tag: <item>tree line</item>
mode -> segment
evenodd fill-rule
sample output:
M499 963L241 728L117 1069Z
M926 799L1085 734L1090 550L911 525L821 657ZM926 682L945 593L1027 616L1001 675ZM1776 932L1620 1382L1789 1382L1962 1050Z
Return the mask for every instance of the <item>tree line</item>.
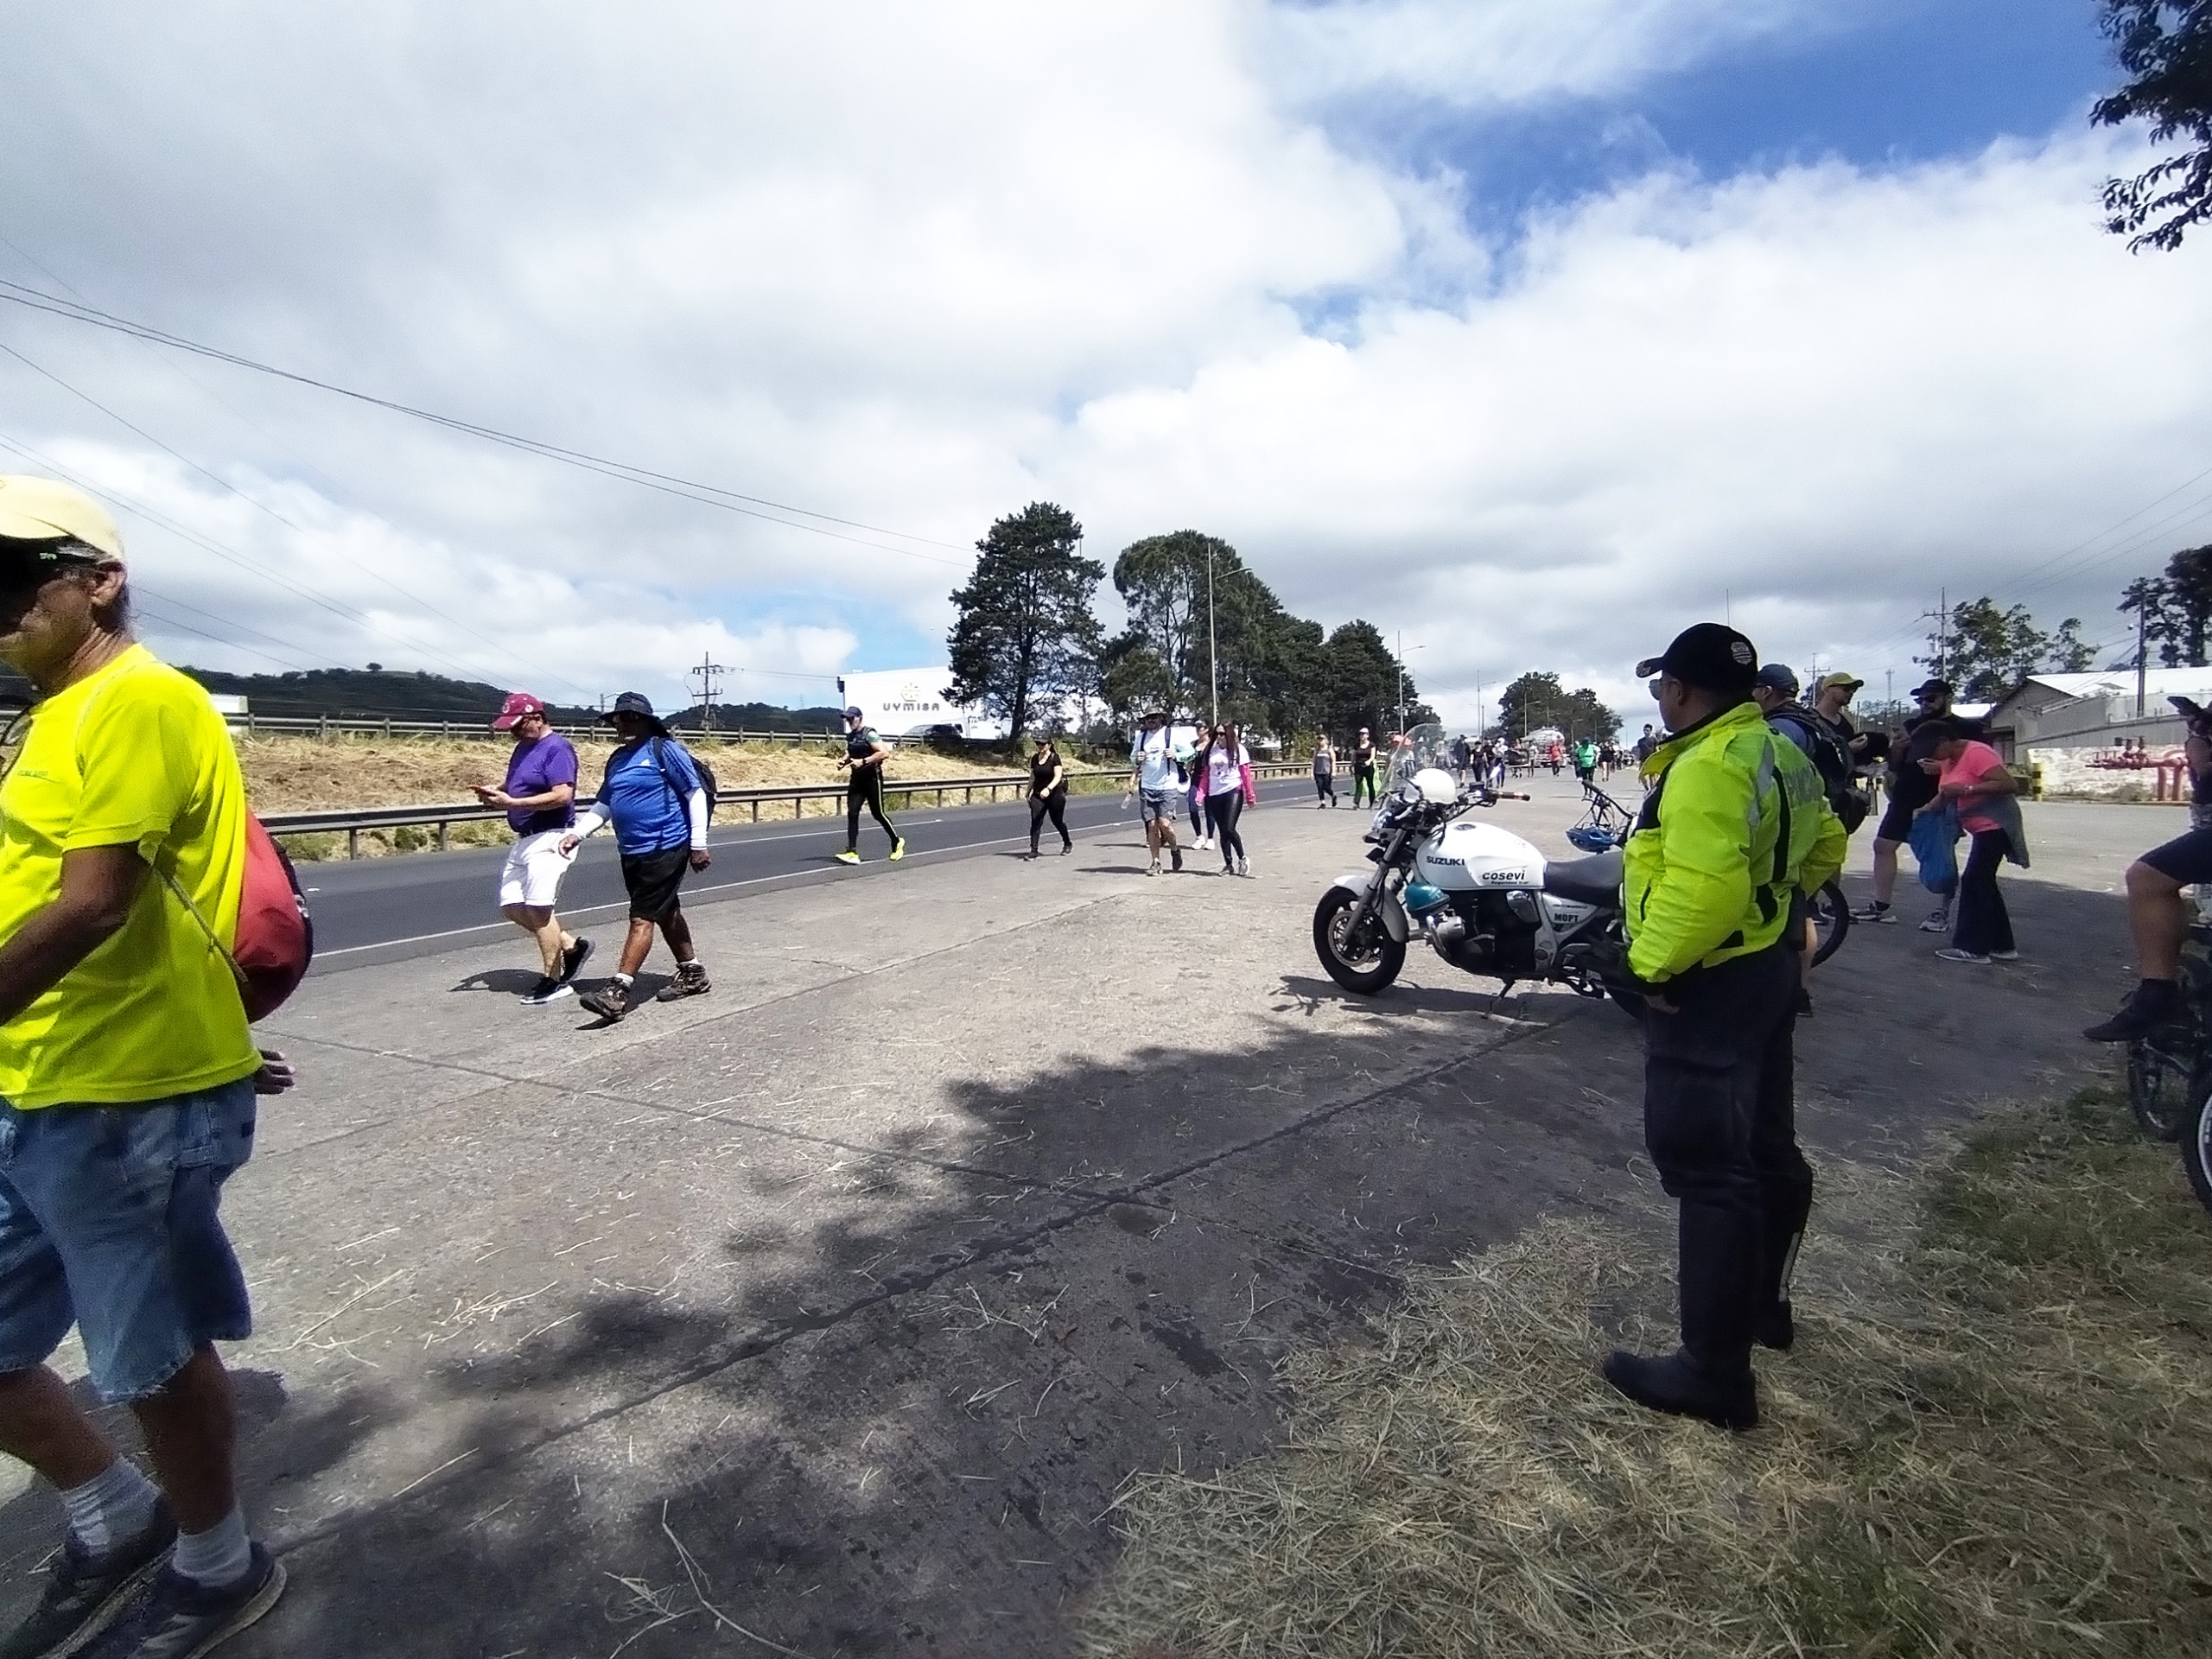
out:
M1407 724L1435 719L1376 626L1357 618L1332 629L1292 613L1227 541L1191 529L1139 539L1120 551L1109 574L1126 621L1110 636L1096 607L1107 567L1082 553L1083 527L1063 506L1039 501L995 523L976 545L980 557L968 582L951 594L957 617L948 638L952 681L944 690L949 702L981 706L1018 734L1078 725L1091 704L1125 731L1149 709L1203 719L1217 706L1221 718L1287 741L1325 732L1344 739L1363 726L1378 733L1398 728L1402 695Z

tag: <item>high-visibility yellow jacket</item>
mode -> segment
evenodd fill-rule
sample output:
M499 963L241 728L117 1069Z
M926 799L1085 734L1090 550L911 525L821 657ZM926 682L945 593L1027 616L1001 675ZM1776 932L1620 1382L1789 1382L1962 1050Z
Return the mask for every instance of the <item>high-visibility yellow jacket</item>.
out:
M1819 772L1795 744L1770 731L1756 704L1746 701L1663 742L1641 769L1650 791L1624 850L1625 923L1630 938L1630 967L1641 980L1657 983L1695 966L1713 964L1772 945L1785 927L1795 892L1815 892L1840 869L1847 839L1843 826L1826 803Z

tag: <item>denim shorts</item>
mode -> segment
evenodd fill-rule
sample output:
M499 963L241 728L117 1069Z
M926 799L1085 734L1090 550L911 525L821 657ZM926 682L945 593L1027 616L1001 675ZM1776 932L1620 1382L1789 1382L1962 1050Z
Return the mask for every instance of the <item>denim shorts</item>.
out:
M59 1105L26 1111L0 1102L0 1371L24 1370L45 1362L74 1324L79 1326L96 1392L109 1404L140 1399L165 1384L201 1346L251 1335L251 1312L241 1269L217 1215L221 1186L251 1155L257 1101L250 1078L205 1090L128 1106Z

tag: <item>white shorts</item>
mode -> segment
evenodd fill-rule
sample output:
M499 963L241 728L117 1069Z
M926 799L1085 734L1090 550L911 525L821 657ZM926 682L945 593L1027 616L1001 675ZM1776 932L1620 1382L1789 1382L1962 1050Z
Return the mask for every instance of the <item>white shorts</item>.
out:
M563 855L557 849L569 830L554 830L518 836L512 845L500 875L499 904L502 909L516 906L550 909L555 906L561 882L574 861L575 855Z

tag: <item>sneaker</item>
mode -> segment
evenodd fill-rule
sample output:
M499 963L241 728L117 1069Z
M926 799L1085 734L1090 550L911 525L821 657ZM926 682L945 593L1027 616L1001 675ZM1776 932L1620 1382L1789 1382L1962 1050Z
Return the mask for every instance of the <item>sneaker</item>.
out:
M679 964L677 976L657 993L656 1001L667 1002L707 993L712 988L702 963L695 962Z
M526 1006L543 1006L574 995L572 987L559 977L543 976L520 1000Z
M1850 912L1853 923L1862 925L1897 925L1897 918L1892 906L1886 904L1871 903Z
M581 995L578 999L582 1007L611 1023L621 1020L629 1009L628 988L618 982L611 982L600 989Z
M1184 867L1183 853L1179 846L1171 846L1170 850L1173 871L1179 874Z
M1202 836L1192 842L1194 850L1211 850L1213 847L1213 839L1209 836Z
M1684 1350L1658 1358L1615 1350L1600 1367L1605 1379L1634 1402L1658 1412L1695 1418L1729 1430L1749 1430L1758 1427L1758 1413L1755 1380L1747 1363L1738 1377L1712 1376Z
M1937 959L1955 963L1981 965L1988 965L1992 960L1991 955L1968 951L1955 947L1947 947L1937 950L1935 954Z
M836 861L848 865L857 865L861 860L856 850L846 849L835 855Z
M1993 962L2013 962L2020 959L2020 953L2016 950L1992 950L1989 955Z
M594 944L590 938L579 937L574 944L563 953L563 969L559 978L563 984L574 980L593 955Z
M897 861L904 858L906 849L906 843L902 837L894 839L893 844L888 855L890 861Z
M1236 874L1243 877L1249 877L1252 874L1249 858L1240 854L1236 861Z
M152 1522L137 1538L119 1544L101 1557L90 1556L73 1535L67 1537L35 1609L0 1644L0 1659L54 1659L77 1653L122 1615L153 1580L177 1532L165 1501L157 1500Z
M1932 933L1943 933L1950 931L1951 924L1948 909L1939 908L1932 912L1919 926L1919 931Z
M2088 1040L2101 1042L2129 1041L2182 1020L2186 1008L2174 982L2143 982L2111 1019L2085 1030L2082 1035ZM2163 993L2146 993L2146 987L2154 983L2164 987Z
M1150 862L1147 872L1147 875L1156 877L1161 874L1162 866L1158 858L1154 857Z
M1061 855L1065 856L1071 855L1073 849L1071 841L1064 843L1061 852Z
M278 1600L287 1582L284 1569L260 1543L251 1545L250 1568L238 1585L213 1589L165 1568L156 1580L153 1593L135 1610L130 1622L117 1631L111 1651L127 1659L197 1659L259 1620Z

